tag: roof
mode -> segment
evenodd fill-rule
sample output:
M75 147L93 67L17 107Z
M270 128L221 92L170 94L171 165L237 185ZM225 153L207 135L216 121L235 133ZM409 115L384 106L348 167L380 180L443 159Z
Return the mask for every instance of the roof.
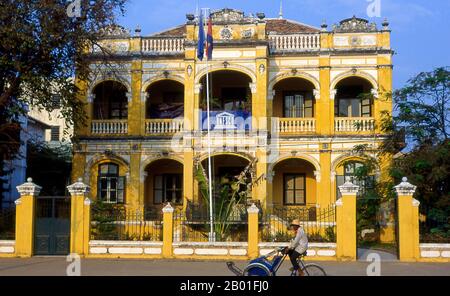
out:
M291 20L283 19L271 19L266 19L266 31L269 35L270 33L279 34L284 34L307 33L317 33L321 31L317 28ZM173 28L150 35L153 37L183 37L186 33L186 25L184 24Z
M153 36L157 37L159 36L164 37L162 36L172 37L174 36L179 37L184 36L182 35L186 34L186 25L180 25L178 26L173 28L157 33L150 35Z
M266 31L269 35L269 33L283 34L306 33L316 33L321 31L317 28L304 24L292 20L282 19L266 19Z

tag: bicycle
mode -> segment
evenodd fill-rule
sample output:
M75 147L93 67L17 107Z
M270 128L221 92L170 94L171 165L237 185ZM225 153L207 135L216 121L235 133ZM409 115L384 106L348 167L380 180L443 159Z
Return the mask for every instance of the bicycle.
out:
M230 271L239 276L276 276L279 269L287 256L284 252L285 247L279 247L273 251L263 256L257 258L251 261L244 270L242 270L235 266L234 262L227 262L226 264ZM304 264L302 258L306 256L308 252L305 252L297 259L301 270L304 276L325 276L327 275L324 269L320 265L313 263ZM292 270L290 276L297 276L298 274L296 270ZM271 256L274 258L270 260Z

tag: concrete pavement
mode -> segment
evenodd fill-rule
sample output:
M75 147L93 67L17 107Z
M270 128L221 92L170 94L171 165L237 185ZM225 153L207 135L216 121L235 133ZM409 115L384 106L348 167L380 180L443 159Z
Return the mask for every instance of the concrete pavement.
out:
M196 261L162 260L122 259L83 259L81 262L81 274L87 276L105 275L106 276L229 276L233 275L227 268L225 262L221 261ZM28 259L22 259L10 258L0 259L0 276L65 276L68 263L65 257L35 257ZM399 276L403 275L414 276L450 276L450 264L446 263L401 263L395 261L381 262L381 275L388 276ZM336 276L365 276L368 262L359 261L357 262L316 262L324 268L329 275ZM288 275L289 262L286 260L280 270L279 275ZM246 261L239 261L235 264L242 269L246 266Z

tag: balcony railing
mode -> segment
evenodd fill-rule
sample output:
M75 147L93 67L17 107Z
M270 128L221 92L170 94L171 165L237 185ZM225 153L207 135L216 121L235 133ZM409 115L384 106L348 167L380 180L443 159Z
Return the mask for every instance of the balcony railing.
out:
M127 120L93 120L92 123L91 133L94 135L111 135L118 134L122 135L128 133L128 124Z
M148 37L142 39L142 52L151 53L165 54L169 54L182 53L184 50L184 38L168 37Z
M269 35L270 47L271 52L283 51L301 51L316 50L320 49L320 34L292 34L288 35Z
M183 131L184 125L183 119L147 119L145 122L145 130L146 134L154 135L171 134L177 133Z
M350 117L346 118L335 118L335 131L338 132L362 132L373 131L375 128L375 122L374 118L366 117Z
M276 118L274 127L276 132L282 134L289 134L315 132L316 128L316 120L313 118Z

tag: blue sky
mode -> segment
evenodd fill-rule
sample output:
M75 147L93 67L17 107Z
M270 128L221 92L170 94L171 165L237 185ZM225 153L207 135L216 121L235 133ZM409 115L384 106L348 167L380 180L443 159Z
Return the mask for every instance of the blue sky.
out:
M430 71L437 66L450 66L450 1L445 0L303 0L283 0L283 17L318 27L325 19L329 26L353 15L365 18L380 25L384 18L388 18L392 32L392 47L396 52L394 59L394 87L399 88L411 77L422 71ZM186 21L185 15L190 12L194 13L198 2L200 7L208 7L212 9L218 9L226 7L242 10L246 13L264 12L267 17L277 17L280 5L280 0L208 0L129 0L125 17L120 18L119 22L127 28L133 29L139 24L142 30L142 35L147 35L182 24ZM367 17L367 6L374 1L381 1L381 17Z

